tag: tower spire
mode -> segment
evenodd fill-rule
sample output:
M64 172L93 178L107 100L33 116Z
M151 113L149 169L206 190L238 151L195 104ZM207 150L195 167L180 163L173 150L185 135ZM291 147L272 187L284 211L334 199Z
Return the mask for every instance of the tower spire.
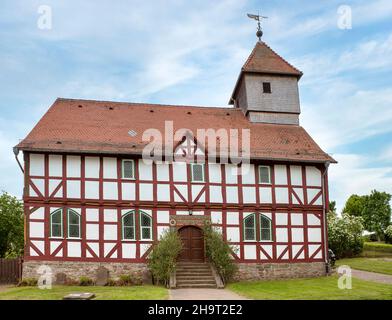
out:
M263 32L261 28L261 22L260 24L261 19L265 19L269 17L264 16L260 16L259 12L257 15L248 13L247 15L248 17L257 21L257 26L258 24L256 35L257 36L259 40L257 41L261 41L261 38L263 34Z

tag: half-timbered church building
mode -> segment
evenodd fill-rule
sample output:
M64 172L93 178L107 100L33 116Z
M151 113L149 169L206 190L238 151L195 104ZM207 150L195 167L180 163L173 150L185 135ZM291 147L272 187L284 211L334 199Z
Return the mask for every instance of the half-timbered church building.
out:
M300 109L298 85L302 73L287 62L262 41L258 41L241 70L227 107L199 107L101 101L58 98L24 140L14 148L23 152L24 172L25 247L24 277L37 277L37 268L43 264L51 267L54 274L61 273L71 277L89 276L94 279L97 267L106 267L112 277L131 272L148 273L146 261L153 245L170 228L178 231L185 245L178 259L183 262L207 265L202 227L209 222L231 246L233 259L238 265L237 279L256 279L313 276L326 274L327 249L326 213L328 209L328 165L336 161L322 150L299 123ZM225 129L249 130L249 163L246 171L241 162L221 161L219 151L214 162L202 157L203 161L192 161L195 155L206 154L205 141L199 141L195 134L200 128L216 130ZM180 155L171 161L143 161L142 154L148 144L142 136L149 128L164 133L168 122L172 123L173 132L185 128L186 134L180 136L173 134L173 154Z

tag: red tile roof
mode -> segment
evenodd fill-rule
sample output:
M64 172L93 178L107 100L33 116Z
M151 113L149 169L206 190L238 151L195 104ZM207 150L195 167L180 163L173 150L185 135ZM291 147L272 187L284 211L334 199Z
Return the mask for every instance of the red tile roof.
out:
M58 98L48 111L23 141L16 146L24 151L85 153L130 154L140 154L147 143L142 141L143 132L147 129L152 128L157 129L164 134L165 121L173 120L174 130L182 128L189 129L195 136L198 129L206 129L211 128L217 130L221 128L228 129L250 129L250 136L251 158L258 159L318 162L335 161L320 148L302 127L293 125L283 125L252 123L247 120L241 110L230 107L225 108L159 105L138 103L126 103L84 100L64 99ZM132 130L136 132L137 136L131 136L128 132Z

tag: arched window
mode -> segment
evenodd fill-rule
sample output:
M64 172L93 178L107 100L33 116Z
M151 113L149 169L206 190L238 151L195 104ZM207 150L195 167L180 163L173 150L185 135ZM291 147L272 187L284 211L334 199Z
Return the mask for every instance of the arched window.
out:
M68 238L79 238L81 237L80 232L80 215L76 212L74 210L68 209L67 212L68 218L67 216L68 228Z
M135 212L133 211L128 212L122 216L122 235L124 240L135 240Z
M245 218L243 223L244 229L244 240L249 241L255 241L256 239L256 227L255 214L250 214Z
M272 239L272 228L271 219L262 214L260 214L260 240L263 241L271 241Z
M50 217L51 233L51 237L63 237L63 222L62 209L59 209L51 213Z
M143 240L152 240L152 220L151 216L146 213L142 211L140 211L140 239Z

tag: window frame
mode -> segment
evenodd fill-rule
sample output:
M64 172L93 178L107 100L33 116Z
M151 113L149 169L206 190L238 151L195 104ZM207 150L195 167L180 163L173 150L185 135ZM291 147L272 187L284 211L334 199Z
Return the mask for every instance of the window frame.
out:
M131 210L122 215L121 220L122 239L122 241L135 241L136 239L136 227L135 220L136 222L135 216L136 212L135 210ZM124 230L126 226L124 224L124 218L128 215L129 215L132 214L133 220L133 224L132 229L133 227L134 232L133 233L134 237L132 238L125 238L125 234ZM131 228L131 227L127 226L127 228Z
M204 163L200 164L202 163L190 163L191 175L191 182L198 183L203 183L207 182L205 180L205 167ZM193 166L195 166L196 165L201 165L202 167L202 181L198 181L194 180L193 170Z
M243 218L242 227L243 225L243 241L246 242L253 242L257 241L257 237L256 222L256 217L255 213L252 213ZM250 229L249 227L245 227L245 222L249 217L253 217L254 225L253 229L254 231L254 239L246 239L246 229Z
M135 161L134 159L122 159L121 166L121 179L126 180L135 180L135 172L136 168ZM133 172L133 176L131 177L125 177L124 171L125 166L124 165L125 162L131 162L132 164L133 169L132 172Z
M139 210L139 240L142 241L152 241L153 239L153 220L151 215L141 210ZM142 216L145 215L150 219L150 223L151 222L149 227L143 226L142 225ZM143 238L143 228L149 228L150 230L150 238Z
M63 225L64 225L63 220L63 210L64 209L61 208L57 209L50 214L50 238L64 239L62 238L64 238ZM54 236L53 233L52 224L53 224L52 220L52 216L59 211L60 215L60 227L61 235L59 236ZM57 222L56 224L58 224Z
M258 183L261 184L266 184L270 185L272 184L271 177L272 179L271 175L272 177L271 170L271 166L265 165L259 165L258 168ZM262 182L261 179L261 168L267 168L268 170L268 177L269 182Z
M262 83L263 93L266 94L270 94L272 93L271 82L264 82ZM268 90L264 90L266 89L268 88Z
M269 242L273 241L272 226L272 220L264 214L262 213L260 213L259 216L259 226L260 232L259 234L260 238L260 242ZM261 222L262 218L264 218L268 220L269 224L269 228L268 228L270 236L270 238L268 239L262 239L262 230L268 229L263 227Z
M67 239L81 239L81 216L79 213L74 210L68 208L67 211ZM79 233L78 237L72 236L70 236L70 217L69 219L70 214L71 213L75 214L78 218L78 233ZM74 225L76 224L71 224Z

